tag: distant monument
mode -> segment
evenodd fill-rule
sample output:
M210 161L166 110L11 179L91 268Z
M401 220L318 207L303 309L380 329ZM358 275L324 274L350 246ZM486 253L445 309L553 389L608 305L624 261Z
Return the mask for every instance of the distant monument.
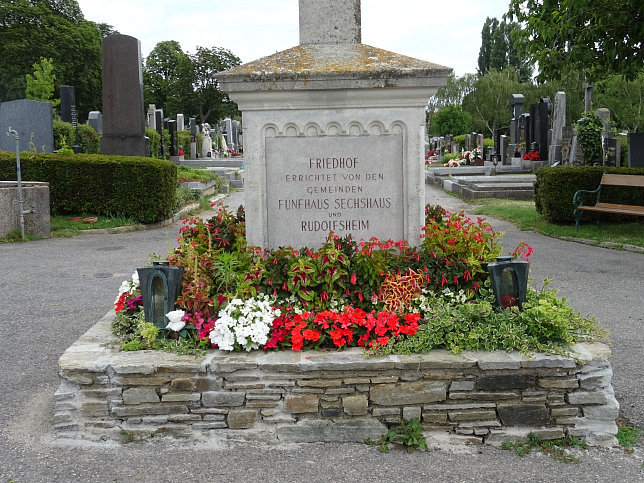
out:
M300 0L300 45L218 74L222 91L227 92L243 112L246 202L246 229L248 244L273 249L283 245L319 247L331 230L339 236L351 234L356 238L407 239L413 246L419 243L420 228L424 223L424 142L425 108L428 100L446 81L450 68L361 44L360 0Z
M149 142L145 135L141 54L140 41L136 38L124 35L113 35L104 38L102 43L103 59L102 86L103 116L103 135L101 139L101 155L147 156L149 151Z

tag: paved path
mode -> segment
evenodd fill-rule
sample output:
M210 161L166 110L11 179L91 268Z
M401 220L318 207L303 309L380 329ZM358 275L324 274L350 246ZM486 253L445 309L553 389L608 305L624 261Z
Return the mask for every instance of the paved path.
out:
M269 447L254 445L223 447L201 447L190 443L158 441L125 445L79 445L55 441L52 429L53 395L58 386L57 360L64 350L110 309L122 280L130 277L136 267L146 264L148 253L166 254L174 244L179 224L170 227L115 235L91 235L0 246L0 291L2 303L0 314L0 388L0 482L97 481L388 481L482 481L633 481L644 479L641 444L634 455L626 455L620 448L584 451L580 465L558 463L538 453L522 458L495 448L441 448L426 452L381 454L366 445L315 444ZM534 247L532 275L536 286L546 277L554 277L555 285L577 310L595 315L612 332L614 385L624 415L632 423L644 428L644 319L644 255L610 250L557 240L527 232L518 232L511 224L494 220L494 227L507 232L502 242L509 252L523 239ZM464 203L428 185L426 201L453 209L470 209ZM243 199L243 193L234 193L225 200L234 209Z

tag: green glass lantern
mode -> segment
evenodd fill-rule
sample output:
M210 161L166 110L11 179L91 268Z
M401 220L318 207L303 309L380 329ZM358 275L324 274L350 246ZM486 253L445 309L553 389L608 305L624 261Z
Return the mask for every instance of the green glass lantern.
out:
M144 310L145 320L152 323L157 327L166 328L168 321L165 314L174 310L174 304L181 292L182 279L184 270L184 267L174 267L170 266L168 261L154 261L151 267L138 268L137 270L139 277Z
M526 299L528 277L530 264L526 261L516 260L511 256L502 256L496 258L496 262L489 263L487 267L493 291L496 301L496 305L504 310L509 307L518 306L520 311Z

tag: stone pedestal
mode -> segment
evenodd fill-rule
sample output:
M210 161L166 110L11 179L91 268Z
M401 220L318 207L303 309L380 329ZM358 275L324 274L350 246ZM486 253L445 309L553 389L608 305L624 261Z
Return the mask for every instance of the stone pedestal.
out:
M290 245L315 247L321 245L331 231L340 236L352 235L357 239L372 237L402 239L418 245L420 229L424 222L424 135L426 102L445 82L451 69L359 43L359 0L353 2L300 0L300 25L309 27L301 33L299 46L218 74L222 91L227 92L243 112L246 198L247 241L251 245L270 248Z

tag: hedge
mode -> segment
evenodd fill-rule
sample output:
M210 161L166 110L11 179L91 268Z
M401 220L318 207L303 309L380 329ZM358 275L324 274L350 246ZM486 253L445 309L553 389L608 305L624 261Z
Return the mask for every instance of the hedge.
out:
M563 166L541 168L536 173L536 179L534 187L534 198L537 211L542 214L545 220L551 223L566 224L574 222L573 209L574 211L573 196L579 190L594 190L599 186L603 173L638 175L644 176L644 168L626 168L595 166ZM641 205L644 195L641 188L607 186L602 189L601 201L606 202ZM591 205L594 201L594 197L589 196L586 202ZM609 217L614 220L620 219L617 217ZM634 217L628 217L631 221Z
M49 181L51 213L56 215L73 214L89 214L107 216L124 216L132 218L141 223L154 223L168 218L172 215L175 202L177 181L177 168L175 164L167 161L141 157L88 155L37 154L25 153L21 155L21 171L23 181ZM15 154L0 151L0 180L16 180L16 165Z
M97 132L91 126L84 124L77 124L77 129L75 133L72 123L54 120L53 125L54 150L67 149L73 149L74 145L80 145L80 153L91 154L98 154L100 146L100 138Z

